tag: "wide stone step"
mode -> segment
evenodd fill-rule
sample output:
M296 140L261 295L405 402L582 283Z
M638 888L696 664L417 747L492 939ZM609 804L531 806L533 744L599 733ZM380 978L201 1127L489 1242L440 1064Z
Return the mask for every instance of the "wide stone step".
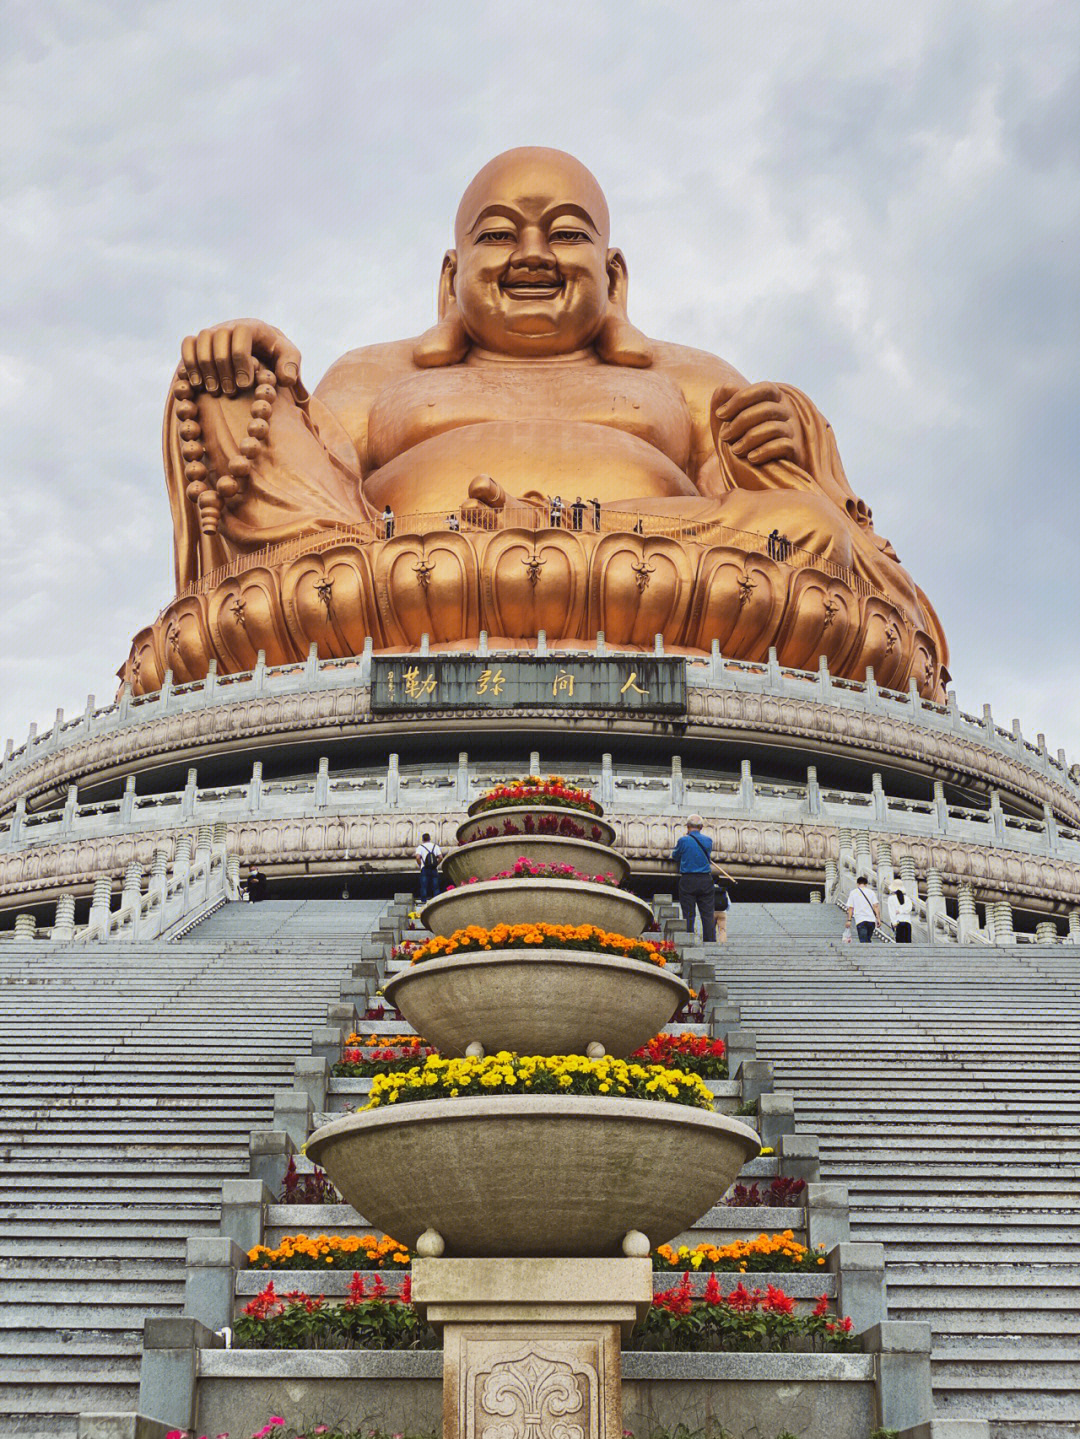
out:
M70 1428L53 1432L76 1434L75 1416L83 1412L118 1412L136 1410L139 1383L108 1376L98 1378L91 1374L82 1374L69 1379L57 1377L55 1381L48 1381L38 1384L23 1382L0 1382L0 1417L5 1417L5 1431L19 1437L37 1435L40 1431L28 1422L32 1416L71 1415ZM20 1431L7 1430L6 1419L8 1415L23 1422Z

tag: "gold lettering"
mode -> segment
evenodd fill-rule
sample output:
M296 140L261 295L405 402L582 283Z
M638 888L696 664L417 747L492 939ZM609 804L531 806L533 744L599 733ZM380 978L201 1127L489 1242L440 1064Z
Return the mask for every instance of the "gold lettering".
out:
M422 681L419 677L419 671L417 667L413 666L405 670L403 674L404 685L406 693L410 699L417 699L425 695L434 693L437 682L433 671L429 671L428 676Z
M496 670L484 669L481 673L476 689L478 696L489 692L496 696L500 695L507 682L501 668Z
M620 696L631 690L640 695L647 696L649 692L636 684L637 672L633 671L630 675L626 682L619 691Z
M556 697L560 691L565 691L568 695L572 697L574 692L574 676L568 672L560 670L553 683L552 690L553 697Z

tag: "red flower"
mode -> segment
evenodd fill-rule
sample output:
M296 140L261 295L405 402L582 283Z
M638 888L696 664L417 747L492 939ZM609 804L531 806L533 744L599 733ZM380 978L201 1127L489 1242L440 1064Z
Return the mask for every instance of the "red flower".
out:
M704 1293L704 1298L705 1302L711 1305L716 1305L722 1303L724 1298L717 1280L715 1273L710 1273Z
M762 1308L768 1310L779 1313L794 1314L794 1301L782 1291L769 1284L766 1297L762 1304Z
M367 1298L365 1282L363 1276L360 1272L354 1271L348 1293L347 1305L354 1306L363 1303Z
M411 1274L405 1274L400 1290L401 1300L403 1304L409 1304L412 1302L411 1283Z

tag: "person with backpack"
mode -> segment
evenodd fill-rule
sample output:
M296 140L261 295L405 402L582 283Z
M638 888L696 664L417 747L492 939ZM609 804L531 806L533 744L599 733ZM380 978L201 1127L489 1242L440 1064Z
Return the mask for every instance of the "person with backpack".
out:
M871 943L876 926L880 921L880 911L877 893L869 884L866 875L859 875L855 885L848 895L846 907L848 933L853 920L860 943Z
M420 843L415 850L415 856L420 874L419 900L423 903L439 894L439 876L438 865L443 852L428 832L424 832Z
M712 838L701 834L705 820L699 815L691 815L687 822L687 833L679 839L671 856L679 865L678 897L686 929L693 934L695 927L695 913L700 914L703 942L712 944L716 941L716 928L711 854Z

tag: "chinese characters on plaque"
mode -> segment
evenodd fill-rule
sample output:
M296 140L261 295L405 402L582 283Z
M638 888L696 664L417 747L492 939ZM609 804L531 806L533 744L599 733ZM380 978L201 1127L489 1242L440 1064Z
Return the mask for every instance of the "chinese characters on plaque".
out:
M685 712L686 704L685 660L676 656L630 655L591 657L523 657L409 656L375 657L372 661L372 710L488 708L495 709L536 708L597 709L667 713Z

